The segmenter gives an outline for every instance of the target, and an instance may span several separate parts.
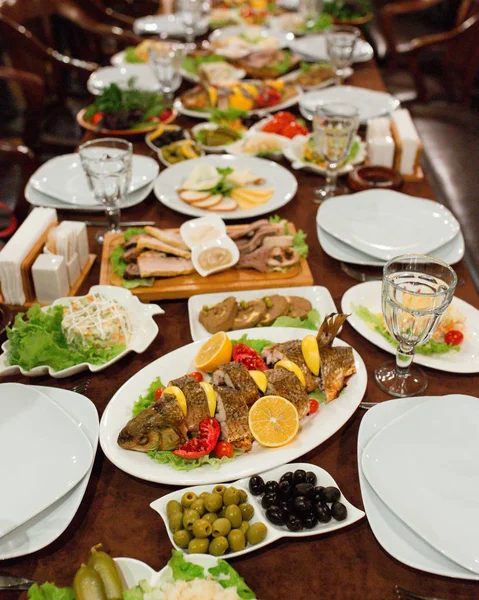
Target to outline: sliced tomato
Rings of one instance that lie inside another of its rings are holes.
[[[459,345],[463,342],[464,338],[464,337],[463,333],[457,330],[451,330],[445,335],[444,339],[446,344],[449,345],[456,346],[454,345]]]
[[[319,408],[319,403],[318,401],[314,399],[310,399],[309,404],[309,414],[313,414],[317,412]]]
[[[159,387],[161,388],[157,388],[157,389],[155,392],[155,401],[157,401],[161,399],[164,389],[165,388]]]
[[[191,374],[190,372],[190,377],[194,378],[195,379],[199,382],[202,382],[204,378],[202,374],[203,373],[197,372],[192,372]]]
[[[221,430],[219,423],[215,418],[205,418],[200,423],[197,437],[192,439],[172,453],[186,459],[192,460],[200,458],[211,453],[217,444]]]
[[[232,445],[228,442],[221,441],[223,442],[218,442],[214,450],[215,455],[219,458],[225,457],[230,458],[232,458],[234,454],[234,449]]]
[[[278,122],[282,122],[283,124],[293,122],[297,119],[296,118],[291,112],[285,111],[280,111],[274,115],[274,119],[278,121]]]
[[[262,130],[264,132],[274,133],[279,134],[279,132],[283,129],[284,125],[285,124],[281,121],[276,119],[277,118],[272,118],[270,121],[265,124]]]
[[[267,370],[267,367],[260,355],[256,351],[245,344],[239,343],[234,346],[232,356],[233,361],[243,364],[249,370],[259,370],[263,371]]]
[[[291,122],[281,129],[280,134],[291,139],[298,135],[307,135],[308,131],[306,127],[296,122]]]
[[[97,125],[100,123],[103,118],[104,114],[103,112],[97,112],[92,116],[91,121],[91,123],[96,126]]]

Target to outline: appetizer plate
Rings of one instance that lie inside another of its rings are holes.
[[[124,130],[112,130],[96,126],[85,118],[85,114],[88,108],[83,108],[77,115],[77,121],[84,129],[107,136],[133,137],[152,131],[158,127],[159,123],[157,122],[153,124],[139,128],[132,128]],[[169,124],[175,121],[178,113],[173,109],[170,116],[161,123],[165,124]]]
[[[12,383],[0,384],[0,470],[2,474],[2,493],[0,497],[0,538],[34,517],[60,499],[76,485],[86,474],[92,464],[94,456],[91,443],[77,422],[56,403],[48,397],[29,386]],[[28,443],[22,445],[17,442],[28,432]]]
[[[259,49],[283,48],[288,46],[294,38],[294,35],[284,31],[265,28],[258,26],[248,26],[238,25],[215,30],[208,38],[210,43],[222,46],[217,49],[219,54],[223,54],[224,49],[237,45],[232,42],[231,45],[224,45],[228,38],[240,36],[246,36],[251,39],[259,40],[261,41],[249,43],[251,47],[247,53],[253,52],[255,48]],[[244,39],[244,42],[248,43],[248,39]]]
[[[101,365],[96,365],[89,363],[81,363],[65,369],[57,371],[48,366],[39,366],[27,371],[17,365],[8,365],[8,353],[11,341],[7,340],[1,347],[3,352],[0,356],[0,376],[19,374],[33,377],[47,374],[55,378],[61,378],[68,377],[81,371],[88,369],[92,372],[97,372],[105,369],[122,358],[131,351],[142,353],[149,347],[158,334],[158,327],[153,318],[153,315],[164,314],[163,310],[157,305],[144,304],[127,289],[111,286],[96,285],[90,288],[89,293],[99,293],[109,299],[115,299],[126,308],[133,323],[133,333],[126,349],[111,360]],[[53,305],[60,305],[69,298],[61,298],[54,301]]]
[[[208,153],[220,153],[227,152],[229,147],[235,142],[228,144],[216,146],[210,146],[202,143],[196,140],[199,145]],[[215,123],[203,122],[205,123],[200,123],[192,127],[191,129],[194,139],[196,139],[195,134],[204,129],[208,130],[213,131],[220,127],[220,125]]]
[[[247,210],[238,209],[228,212],[222,212],[220,216],[226,220],[254,217],[272,212],[287,204],[295,196],[297,189],[297,179],[283,167],[269,160],[253,157],[225,155],[213,155],[202,158],[192,159],[172,166],[160,173],[155,183],[154,192],[159,201],[166,206],[180,213],[195,217],[199,217],[214,213],[214,211],[197,208],[181,200],[178,195],[177,190],[196,166],[201,163],[208,163],[216,167],[229,167],[241,170],[249,169],[259,177],[264,178],[266,188],[274,185],[275,189],[273,196],[270,200],[253,209]]]
[[[312,529],[295,532],[291,532],[284,526],[277,526],[266,520],[265,511],[261,505],[261,497],[255,496],[249,491],[249,477],[231,483],[236,487],[244,490],[248,495],[248,503],[252,504],[255,511],[250,523],[263,522],[267,528],[267,535],[263,541],[254,545],[247,545],[245,549],[237,552],[228,552],[222,557],[226,560],[249,553],[268,545],[283,537],[300,538],[327,533],[343,528],[361,519],[366,514],[355,507],[341,494],[341,502],[347,507],[347,518],[341,522],[333,519],[327,523],[320,523]],[[318,485],[339,487],[331,475],[323,469],[313,464],[307,463],[290,463],[260,474],[265,481],[273,480],[278,481],[285,472],[301,469],[314,472],[317,477]],[[166,495],[151,503],[150,507],[158,513],[162,518],[172,545],[178,550],[182,550],[187,556],[187,551],[178,547],[174,542],[172,534],[168,525],[168,520],[166,508],[169,501],[174,500],[180,501],[184,493],[193,492],[199,496],[203,491],[211,492],[213,488],[209,486],[197,486],[182,489]]]
[[[226,151],[230,154],[237,156],[263,156],[271,160],[281,158],[283,153],[284,147],[288,144],[288,139],[284,136],[273,133],[269,133],[260,131],[249,131],[243,138],[235,142],[227,147]],[[276,150],[263,154],[265,145],[268,147],[272,147]],[[256,148],[255,152],[249,152],[245,150],[245,144],[249,144],[249,148]]]
[[[170,15],[153,15],[140,18],[135,20],[133,24],[133,31],[138,35],[148,34],[153,35],[159,35],[163,38],[172,37],[181,37],[185,36],[185,28],[179,14],[172,14]],[[196,35],[201,36],[207,32],[208,26],[208,19],[201,19],[197,25]]]
[[[442,554],[459,565],[479,576],[479,521],[477,517],[477,497],[479,493],[479,480],[477,476],[477,457],[479,453],[479,438],[476,433],[479,420],[479,403],[476,397],[455,394],[436,398],[418,405],[399,416],[386,425],[372,438],[363,451],[361,460],[362,470],[370,485],[386,506],[417,534]]]
[[[26,555],[45,547],[59,537],[68,526],[75,515],[82,500],[88,484],[93,466],[93,461],[87,472],[81,481],[70,491],[64,496],[39,514],[0,539],[0,561]],[[93,403],[86,397],[76,393],[58,388],[42,386],[29,386],[39,393],[47,396],[59,406],[74,419],[87,436],[95,455],[98,443],[99,425],[98,413]]]
[[[316,107],[323,103],[334,102],[343,102],[355,106],[358,110],[361,123],[365,124],[370,119],[389,114],[395,110],[400,106],[399,100],[390,94],[386,93],[353,86],[336,86],[321,90],[306,92],[299,101],[299,109],[304,118],[312,120]]]
[[[135,88],[143,91],[158,92],[160,88],[157,80],[153,72],[148,64],[125,64],[117,67],[113,66],[101,67],[92,73],[88,79],[87,84],[88,91],[93,95],[100,95],[110,84],[114,83],[123,89],[127,89],[129,80],[135,78],[134,84]]]
[[[312,85],[305,85],[297,84],[305,91],[309,91],[321,89],[331,86],[335,84],[335,78],[330,78],[322,81],[322,82]],[[297,69],[283,76],[282,79],[286,82],[294,82],[298,76],[302,74],[301,69]],[[349,79],[353,74],[353,68],[347,67],[344,71],[342,79]]]
[[[211,334],[203,327],[198,318],[201,311],[204,306],[210,306],[221,302],[228,297],[234,296],[236,300],[240,302],[273,295],[300,296],[310,301],[314,309],[318,310],[321,322],[327,314],[336,312],[336,308],[330,292],[326,287],[320,286],[306,286],[304,287],[296,287],[265,289],[247,291],[231,293],[216,293],[195,295],[190,297],[188,301],[188,307],[190,330],[192,339],[196,341],[208,338]],[[262,328],[255,331],[262,332],[269,331],[270,327],[260,327]],[[228,335],[235,335],[234,330]]]
[[[428,396],[386,401],[366,412],[361,421],[358,436],[358,467],[361,492],[367,518],[374,535],[381,546],[397,560],[413,568],[438,575],[479,581],[479,576],[451,561],[431,546],[412,530],[388,508],[376,494],[366,478],[363,471],[361,458],[364,450],[375,435],[393,420],[415,407],[426,402],[434,401],[437,397]]]
[[[346,388],[336,400],[326,405],[321,405],[319,412],[302,420],[302,430],[290,444],[276,449],[265,448],[255,443],[251,452],[245,454],[230,462],[223,464],[216,470],[208,464],[189,472],[177,471],[168,465],[159,464],[143,453],[123,449],[116,442],[120,431],[131,418],[133,405],[136,400],[158,376],[163,377],[165,382],[195,370],[194,365],[194,358],[204,342],[199,341],[187,345],[159,358],[138,372],[123,385],[112,398],[102,416],[100,427],[100,441],[102,449],[110,461],[123,471],[144,480],[171,485],[202,485],[235,480],[239,477],[247,477],[256,473],[260,463],[265,469],[275,468],[303,455],[319,445],[336,432],[351,416],[357,408],[365,392],[367,380],[366,368],[359,354],[353,349],[357,373],[350,379]],[[307,330],[291,328],[269,328],[267,337],[273,342],[281,342],[293,339],[301,339],[311,332]],[[234,332],[234,340],[246,334],[251,338],[263,337],[258,329],[248,329]],[[337,339],[335,345],[346,346],[345,342]]]
[[[289,44],[290,49],[299,54],[312,61],[327,61],[328,57],[326,41],[324,34],[314,34],[299,38],[294,38]],[[374,55],[373,47],[367,42],[361,39],[357,39],[353,54],[353,63],[370,61]]]
[[[466,317],[466,332],[459,351],[453,351],[443,354],[428,355],[416,354],[414,358],[414,363],[446,372],[461,373],[479,373],[479,311],[468,303],[454,296],[452,306],[456,308]],[[355,330],[369,341],[389,353],[395,355],[396,351],[395,347],[378,332],[370,328],[354,311],[355,306],[364,306],[374,314],[381,314],[381,281],[370,281],[353,286],[344,294],[341,303],[341,310],[350,315],[347,320]]]
[[[226,71],[228,73],[227,80],[233,81],[234,80],[239,80],[243,79],[246,75],[246,71],[242,69],[233,66],[226,62],[221,62],[221,71],[219,71],[223,73]],[[192,73],[181,67],[180,72],[183,78],[193,83],[198,83],[200,80],[199,76],[195,73]],[[220,85],[220,80],[225,78],[219,77],[216,73],[211,82],[212,85]],[[215,81],[215,76],[216,76],[217,81]]]

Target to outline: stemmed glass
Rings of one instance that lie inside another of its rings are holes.
[[[197,26],[198,23],[201,18],[204,7],[202,0],[179,0],[179,15],[185,29],[185,33],[186,41],[189,43],[193,42],[196,36]]]
[[[327,163],[326,185],[314,192],[318,199],[312,202],[317,203],[343,192],[343,190],[337,187],[337,171],[349,154],[354,139],[359,126],[359,114],[357,108],[349,104],[337,102],[323,103],[316,107],[313,123],[313,138],[316,151]]]
[[[395,397],[406,397],[418,394],[425,390],[428,382],[426,374],[418,366],[412,366],[416,347],[429,341],[437,327],[442,316],[452,300],[457,282],[457,277],[453,269],[441,260],[423,255],[403,255],[391,260],[384,266],[382,288],[382,308],[384,320],[390,333],[398,343],[396,359],[375,369],[375,380],[382,390]]]
[[[170,44],[163,47],[150,47],[148,51],[149,63],[152,70],[159,84],[160,89],[164,96],[164,100],[168,103],[172,103],[173,99],[173,93],[180,87],[182,79],[180,71],[186,52],[185,46],[181,44]]]
[[[87,142],[79,147],[79,152],[81,163],[86,174],[89,186],[93,193],[96,200],[104,204],[108,220],[108,229],[104,232],[100,232],[96,235],[96,239],[101,245],[104,240],[104,233],[115,233],[120,232],[120,205],[129,187],[131,180],[133,147],[131,143],[125,140],[116,138],[102,138]]]
[[[323,4],[323,0],[300,0],[299,5],[299,14],[304,18],[306,22],[306,26],[313,26],[318,18],[322,11]]]
[[[331,26],[325,31],[326,47],[329,60],[335,72],[335,79],[336,85],[341,85],[345,73],[345,69],[352,64],[354,50],[357,40],[360,36],[360,31],[358,28],[344,25],[345,26]]]

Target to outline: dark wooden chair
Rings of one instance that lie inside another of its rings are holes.
[[[106,10],[113,10],[116,14],[120,14],[127,16],[133,20],[145,16],[155,14],[163,11],[163,4],[162,0],[143,0],[139,3],[138,0],[94,0],[102,3]]]

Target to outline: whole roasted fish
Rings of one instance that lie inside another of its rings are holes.
[[[342,326],[349,315],[341,313],[340,314],[332,313],[327,315],[323,321],[318,332],[317,337],[318,347],[322,348],[327,346],[331,346],[334,339],[338,334]]]
[[[232,362],[228,362],[219,366],[213,374],[212,379],[213,383],[217,385],[225,385],[240,393],[248,406],[252,405],[255,401],[259,399],[260,394],[255,382],[244,365],[240,363]]]
[[[186,423],[188,431],[194,433],[198,431],[199,425],[202,420],[210,416],[208,404],[205,392],[197,380],[189,375],[186,375],[169,382],[169,386],[176,386],[181,389],[186,398],[187,408]]]
[[[348,346],[337,346],[335,347],[326,347],[320,349],[321,365],[321,386],[325,395],[327,403],[334,400],[339,394],[344,387],[348,377],[356,373],[355,363],[352,348]]]
[[[319,384],[318,380],[310,371],[304,359],[301,347],[301,340],[290,340],[290,341],[276,344],[264,348],[262,355],[263,358],[267,364],[272,366],[280,360],[286,359],[291,361],[299,367],[304,375],[306,391],[311,392],[317,388]]]
[[[267,379],[267,385],[266,394],[282,396],[291,402],[296,407],[300,419],[307,415],[309,411],[309,399],[305,388],[301,383],[296,375],[284,368],[279,367],[264,372]]]
[[[217,418],[221,426],[221,439],[232,444],[233,447],[240,449],[246,452],[250,451],[252,447],[252,435],[249,429],[248,420],[248,408],[243,394],[225,385],[219,386],[214,384],[217,400]]]

